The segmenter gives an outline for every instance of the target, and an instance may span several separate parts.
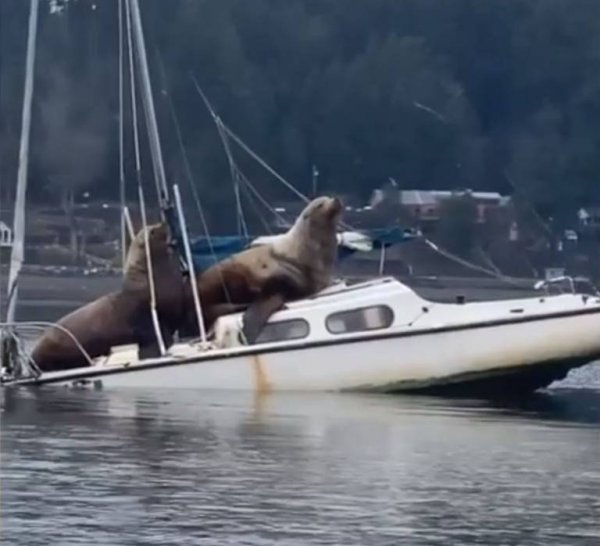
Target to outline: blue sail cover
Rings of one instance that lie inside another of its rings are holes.
[[[256,237],[234,236],[216,236],[214,237],[198,237],[190,240],[190,248],[196,274],[200,273],[216,263],[230,256],[247,248]],[[379,228],[367,230],[361,230],[357,233],[368,238],[370,245],[373,249],[380,249],[411,240],[418,235],[414,232],[398,226],[387,228]],[[171,208],[164,211],[172,234],[175,246],[181,257],[185,257],[184,247],[175,210]],[[338,260],[344,260],[361,249],[346,244],[342,241],[338,247]]]
[[[204,237],[190,238],[190,249],[192,256],[193,263],[196,274],[201,272],[218,262],[242,250],[248,246],[252,239],[239,236],[218,236],[216,237]],[[174,245],[181,258],[185,261],[185,250],[176,211],[173,207],[162,209],[170,229]]]
[[[368,238],[373,249],[381,249],[411,240],[418,236],[418,233],[412,230],[396,226],[388,228],[378,228],[363,230],[359,232]],[[338,247],[338,259],[342,260],[356,253],[360,249],[346,245],[342,242]]]
[[[245,249],[250,243],[252,239],[240,236],[219,236],[215,237],[199,237],[190,241],[190,248],[194,263],[194,267],[197,273],[232,255]]]

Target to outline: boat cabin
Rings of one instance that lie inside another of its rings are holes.
[[[349,286],[343,282],[337,283],[313,297],[296,302],[289,302],[284,309],[274,314],[261,333],[256,343],[268,343],[297,341],[309,338],[313,341],[340,335],[388,329],[397,322],[396,315],[390,303],[390,296],[394,296],[395,301],[412,299],[414,303],[405,300],[407,311],[420,303],[410,297],[414,292],[392,278],[386,278]],[[219,347],[229,347],[244,345],[241,337],[242,313],[220,317],[215,325],[215,344]]]
[[[256,344],[285,343],[307,341],[313,342],[342,340],[351,337],[359,337],[448,327],[452,325],[491,321],[517,321],[524,316],[537,315],[564,311],[570,308],[582,306],[581,296],[566,294],[550,297],[543,295],[537,298],[464,303],[439,303],[425,300],[409,287],[392,277],[385,277],[355,284],[337,283],[313,297],[286,304],[285,308],[273,315],[257,339]],[[245,346],[241,334],[243,313],[238,313],[219,317],[214,327],[214,343],[219,349]]]

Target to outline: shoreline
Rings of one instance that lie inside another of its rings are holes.
[[[76,276],[46,275],[25,273],[20,277],[18,314],[30,316],[35,313],[36,309],[44,310],[44,315],[52,316],[51,310],[57,308],[63,311],[73,310],[119,288],[121,275]],[[422,297],[431,301],[448,303],[456,301],[459,296],[466,301],[480,301],[529,297],[541,294],[533,289],[536,279],[520,279],[517,286],[495,279],[475,277],[443,277],[395,275],[389,274],[413,289]],[[372,279],[374,275],[346,275],[340,277],[352,283]],[[4,289],[0,294],[0,307],[5,306],[6,294]]]

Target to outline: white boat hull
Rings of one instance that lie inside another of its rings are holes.
[[[496,389],[535,390],[563,377],[570,368],[585,364],[600,357],[600,309],[562,316],[538,317],[510,322],[451,326],[386,335],[353,337],[334,343],[288,343],[283,346],[245,347],[234,350],[212,350],[195,357],[181,354],[183,358],[165,358],[127,366],[105,366],[44,374],[42,383],[72,384],[74,380],[101,381],[102,387],[173,388],[247,390],[263,393],[278,391],[343,391],[348,390],[389,392],[438,390],[443,387],[474,386],[492,391]]]

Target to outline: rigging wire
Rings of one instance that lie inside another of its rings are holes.
[[[214,120],[216,124],[218,132],[227,156],[229,166],[234,188],[234,193],[236,202],[238,229],[238,234],[248,237],[248,232],[240,197],[239,186],[240,179],[239,174],[239,169],[233,157],[228,140],[224,132],[224,127],[221,119],[217,116]]]
[[[133,60],[132,41],[130,0],[126,0],[127,33],[129,52],[129,65],[132,111],[132,121],[134,137],[134,142],[136,166],[136,174],[138,190],[138,197],[140,204],[140,210],[144,235],[144,241],[150,293],[150,309],[155,333],[161,354],[165,354],[165,347],[158,319],[156,307],[156,294],[151,256],[150,250],[144,194],[142,182],[140,153],[139,144],[138,124],[136,103],[135,66]]]
[[[142,186],[140,149],[139,138],[137,109],[136,96],[136,90],[134,68],[133,50],[131,30],[131,18],[130,13],[129,0],[125,0],[126,10],[126,21],[129,64],[130,90],[130,96],[132,112],[132,124],[134,144],[134,152],[136,172],[136,178],[138,186]]]
[[[126,0],[130,6],[129,15],[131,19],[135,21],[134,27],[136,46],[136,57],[138,61],[138,68],[141,79],[141,94],[143,104],[153,166],[155,182],[160,206],[162,212],[169,199],[169,192],[167,184],[159,137],[148,66],[140,12],[138,0]]]
[[[244,192],[247,199],[255,213],[259,221],[262,225],[264,229],[269,235],[273,235],[273,231],[264,217],[261,213],[256,202],[255,198],[247,186],[243,185],[245,186],[241,186],[242,191]]]
[[[290,183],[286,180],[267,164],[236,135],[229,127],[223,124],[223,128],[226,133],[230,137],[245,151],[271,174],[287,187],[291,191],[297,196],[305,203],[309,203],[310,199],[298,190]]]
[[[168,103],[169,112],[175,128],[176,136],[183,162],[185,174],[201,220],[211,251],[214,252],[206,218],[197,188],[195,183],[187,153],[184,144],[180,125],[176,111],[170,93],[163,61],[159,50],[156,46],[154,47],[163,87],[163,95]]]
[[[202,99],[218,127],[220,133],[222,130],[224,134],[231,138],[247,153],[264,168],[304,202],[307,203],[311,200],[298,190],[271,167],[242,141],[222,120],[214,110],[203,90],[201,88],[194,75],[190,73],[190,77],[198,93]]]
[[[119,44],[119,181],[120,187],[119,187],[121,210],[121,241],[122,269],[124,274],[127,252],[126,240],[125,193],[124,151],[124,123],[123,119],[124,113],[124,69],[123,32],[123,0],[119,0],[118,4]]]
[[[190,77],[195,87],[197,92],[201,97],[218,127],[226,136],[230,138],[273,176],[298,197],[306,203],[310,200],[265,162],[260,156],[241,140],[241,138],[230,129],[215,112],[203,91],[197,81],[194,75],[190,73]],[[494,272],[470,262],[459,257],[442,248],[428,239],[423,238],[424,242],[434,251],[449,260],[460,264],[470,269],[478,271],[514,286],[520,286],[510,277],[500,274]],[[274,212],[274,210],[258,192],[245,176],[242,179],[250,189],[255,190],[255,195],[260,196],[261,202]],[[351,226],[343,221],[339,224],[347,229],[353,230],[355,229]],[[230,154],[230,149],[227,145],[226,153]]]
[[[29,13],[25,84],[22,113],[22,132],[19,153],[19,168],[17,176],[17,190],[15,198],[15,213],[13,221],[13,233],[7,292],[7,322],[13,322],[15,317],[19,278],[24,256],[25,218],[25,208],[29,146],[31,123],[31,107],[34,83],[34,70],[39,4],[39,0],[32,0]]]
[[[516,287],[521,287],[522,285],[516,282],[513,278],[500,274],[494,272],[476,264],[470,262],[453,254],[426,238],[422,240],[434,251],[449,260],[464,266],[469,269],[481,272]]]
[[[246,189],[250,191],[254,195],[256,199],[260,201],[274,216],[276,218],[284,225],[289,222],[271,205],[268,202],[260,193],[256,188],[244,174],[240,172],[241,176],[241,179],[247,187]]]
[[[226,144],[227,139],[230,138],[256,161],[266,170],[306,204],[310,202],[309,198],[298,190],[290,183],[265,162],[262,158],[247,145],[230,129],[216,113],[212,107],[205,94],[199,85],[193,74],[189,74],[198,93],[201,97],[219,130],[219,132],[223,134],[222,139],[227,155],[234,161],[228,144]],[[356,230],[352,226],[341,220],[339,225],[349,230]],[[241,172],[238,166],[236,166],[237,171]]]
[[[513,178],[509,173],[508,169],[505,169],[504,174],[505,178],[509,183],[515,192],[523,196],[523,202],[527,205],[542,227],[549,237],[552,235],[552,230],[548,224],[544,220],[535,207],[527,198],[526,194],[522,190],[515,182]]]
[[[216,264],[218,261],[217,256],[209,229],[206,217],[194,179],[188,155],[184,145],[180,124],[169,90],[168,82],[161,55],[159,49],[155,46],[155,50],[164,89],[164,95],[168,103],[171,117],[174,125],[178,143],[182,158],[187,181],[190,188],[198,211],[208,244],[211,257]],[[224,279],[222,271],[219,267],[218,272],[220,280],[227,302],[232,303],[232,299]],[[193,283],[193,278],[189,280]]]

